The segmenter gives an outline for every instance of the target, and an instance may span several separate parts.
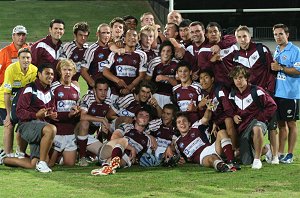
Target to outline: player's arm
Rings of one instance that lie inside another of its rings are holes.
[[[93,87],[95,86],[95,82],[92,78],[88,72],[88,68],[82,67],[81,68],[80,72],[81,76],[82,76],[89,86]]]
[[[117,118],[118,118],[118,116],[114,109],[113,108],[109,108],[108,112],[107,112],[106,116],[108,120],[113,120]]]
[[[139,73],[138,77],[134,79],[132,83],[129,85],[128,86],[129,91],[131,91],[132,93],[132,91],[140,82],[141,81],[145,78],[146,74],[146,72],[139,72]]]

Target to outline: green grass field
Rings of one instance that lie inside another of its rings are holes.
[[[13,197],[98,197],[142,197],[146,198],[153,197],[264,197],[300,197],[300,171],[300,146],[298,141],[295,154],[296,160],[292,165],[269,165],[264,162],[262,170],[252,170],[250,166],[243,166],[241,171],[233,173],[218,173],[211,169],[189,164],[173,168],[158,167],[145,169],[137,166],[120,170],[114,175],[97,177],[90,175],[90,171],[96,167],[93,163],[88,167],[80,167],[76,166],[71,168],[56,166],[51,174],[43,174],[30,170],[0,166],[0,198]],[[150,10],[146,1],[95,1],[91,2],[51,1],[44,2],[24,1],[0,2],[0,41],[10,41],[11,29],[18,24],[24,24],[29,31],[28,40],[32,42],[44,37],[47,33],[49,22],[52,18],[63,18],[66,23],[66,33],[62,40],[67,41],[72,40],[72,25],[79,21],[86,21],[90,24],[92,32],[90,38],[91,42],[95,40],[95,29],[101,22],[108,22],[115,16],[130,14],[139,17],[142,13]],[[4,127],[0,127],[0,147],[3,147],[2,139]],[[81,79],[81,92],[85,94],[86,86]]]

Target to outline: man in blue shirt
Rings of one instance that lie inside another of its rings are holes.
[[[297,136],[297,129],[296,120],[299,120],[300,79],[300,48],[294,45],[290,42],[288,42],[289,32],[288,27],[283,24],[275,24],[273,28],[274,39],[278,45],[276,48],[274,55],[274,61],[271,65],[272,70],[278,71],[276,82],[275,95],[278,108],[278,116],[279,138],[279,157],[280,162],[287,163],[293,163],[293,152],[295,147]],[[288,137],[288,154],[285,156],[283,155],[286,141]]]

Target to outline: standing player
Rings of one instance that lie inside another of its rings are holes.
[[[239,65],[243,65],[248,71],[250,73],[249,82],[254,85],[257,85],[263,88],[272,96],[274,96],[275,82],[275,72],[271,70],[271,63],[273,62],[273,58],[271,53],[269,49],[264,45],[257,43],[252,42],[249,29],[247,26],[240,26],[236,29],[235,34],[237,42],[240,46],[239,50],[235,52],[235,60]],[[279,164],[278,155],[278,145],[277,141],[278,138],[276,129],[277,127],[276,118],[275,120],[276,114],[271,121],[268,126],[269,134],[269,139],[271,144],[272,156],[269,160],[267,157],[267,162],[274,164]]]
[[[76,124],[79,120],[80,110],[79,106],[77,106],[77,102],[80,97],[80,90],[79,85],[77,81],[72,81],[72,77],[76,74],[76,68],[75,64],[72,60],[68,59],[63,59],[58,62],[57,69],[60,79],[51,85],[51,90],[54,96],[57,112],[57,119],[52,123],[56,126],[57,130],[53,143],[54,150],[51,157],[49,164],[52,167],[55,163],[58,155],[62,153],[63,159],[63,164],[67,166],[74,166],[76,159],[77,148],[76,141],[74,131]]]
[[[18,25],[14,27],[12,33],[12,43],[9,45],[0,50],[0,86],[1,86],[4,80],[4,74],[7,67],[12,63],[16,62],[18,57],[18,50],[25,47],[28,47],[26,43],[27,31],[27,30],[24,26],[20,25]]]
[[[93,43],[86,51],[84,55],[84,59],[83,62],[81,66],[81,74],[87,83],[90,91],[91,90],[93,89],[95,85],[95,81],[99,78],[103,77],[103,75],[104,65],[108,63],[107,61],[108,55],[109,55],[111,51],[109,50],[108,43],[110,41],[111,37],[111,29],[108,24],[103,23],[98,26],[96,36],[97,34],[97,42]]]
[[[87,41],[90,33],[89,26],[86,22],[77,22],[73,27],[73,32],[74,40],[63,45],[63,51],[61,55],[60,56],[64,58],[71,59],[76,65],[76,71],[77,73],[73,76],[72,80],[78,81],[78,80],[80,76],[81,64],[82,64],[83,56],[88,47],[88,45]]]
[[[33,82],[36,78],[37,72],[37,67],[31,64],[31,51],[27,48],[21,48],[18,52],[18,62],[12,64],[6,69],[5,74],[4,82],[0,88],[0,106],[1,122],[3,119],[4,127],[4,134],[3,136],[4,150],[7,154],[7,156],[12,157],[13,155],[13,142],[14,132],[13,134],[14,126],[18,123],[13,123],[10,116],[11,114],[11,107],[12,107],[11,103],[12,99],[19,90],[24,87],[29,83]],[[19,147],[19,142],[18,145]]]
[[[44,63],[50,63],[52,66],[54,71],[56,72],[56,66],[61,53],[62,53],[62,43],[61,39],[64,34],[65,29],[64,28],[65,24],[63,20],[59,19],[54,19],[50,21],[49,30],[49,35],[48,35],[44,38],[36,42],[31,46],[32,56],[32,64],[38,66],[38,67]],[[56,75],[55,78],[56,80]]]
[[[109,55],[108,59],[108,63],[105,67],[103,73],[104,76],[111,81],[112,85],[111,86],[113,97],[113,101],[120,96],[124,96],[132,92],[134,89],[145,76],[146,72],[146,67],[147,57],[146,53],[140,50],[136,50],[135,47],[138,41],[138,36],[136,30],[127,30],[125,38],[125,49],[126,53],[122,55],[117,54],[113,52]]]
[[[296,120],[299,120],[299,115],[300,85],[300,48],[288,41],[289,34],[289,30],[287,26],[283,24],[275,24],[273,28],[274,39],[278,45],[274,54],[275,62],[271,64],[271,69],[278,72],[276,82],[275,95],[275,99],[278,106],[278,112],[279,142],[279,160],[284,163],[293,163],[293,154],[296,143],[297,137],[297,127]],[[285,144],[288,137],[288,152],[285,157],[284,153]]]

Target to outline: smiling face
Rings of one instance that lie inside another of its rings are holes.
[[[115,22],[112,27],[112,37],[115,38],[121,38],[122,34],[123,36],[124,30],[124,25],[122,23],[116,22]]]
[[[286,33],[283,28],[275,28],[273,32],[274,38],[276,42],[279,46],[283,46],[287,45],[288,41],[289,33]]]
[[[199,78],[200,80],[200,85],[201,85],[203,90],[205,90],[209,92],[213,85],[214,79],[214,77],[211,77],[208,73],[204,72],[202,73],[201,73]]]
[[[189,122],[187,117],[185,116],[179,116],[178,118],[177,116],[176,122],[176,126],[182,136],[186,135],[189,131],[191,123]]]
[[[168,108],[163,108],[162,115],[163,124],[167,126],[173,125],[172,124],[172,122],[175,115],[174,114],[173,110]]]
[[[51,85],[52,82],[54,78],[54,72],[52,68],[44,68],[42,72],[38,72],[38,76],[40,81],[42,85],[46,87],[47,86]]]
[[[49,32],[52,38],[52,39],[57,40],[57,41],[61,39],[61,38],[64,34],[64,25],[61,23],[53,23],[52,29],[50,26],[49,28]]]
[[[78,44],[78,45],[82,47],[87,41],[87,40],[89,36],[89,32],[85,32],[80,30],[75,34],[74,33],[75,40]]]
[[[106,99],[108,90],[108,84],[106,83],[102,84],[104,83],[97,83],[94,88],[94,92],[96,97],[97,97],[99,101],[104,101]]]
[[[182,66],[178,68],[177,71],[177,75],[180,80],[182,84],[187,84],[185,83],[191,82],[191,78],[192,70],[191,72],[189,68],[185,66]]]
[[[138,41],[138,35],[136,31],[137,30],[128,30],[126,33],[125,40],[126,46],[131,47],[131,48],[135,47]]]
[[[141,88],[138,94],[138,99],[140,102],[144,102],[143,103],[148,101],[151,95],[151,89],[146,87],[141,87]]]
[[[136,116],[135,122],[138,126],[142,127],[146,127],[148,125],[150,118],[150,116],[148,112],[143,110],[141,112],[140,110]]]
[[[167,45],[163,47],[161,51],[160,58],[161,56],[161,61],[163,64],[167,64],[172,58],[172,50],[171,46]]]
[[[13,42],[17,49],[21,48],[25,43],[26,41],[27,35],[24,33],[14,33],[12,36],[12,38]]]
[[[18,58],[21,68],[22,72],[26,73],[32,60],[31,53],[27,52],[24,52],[20,53],[20,54]]]
[[[192,42],[197,43],[203,43],[205,39],[205,32],[200,25],[192,25],[194,26],[190,26],[190,33]]]

